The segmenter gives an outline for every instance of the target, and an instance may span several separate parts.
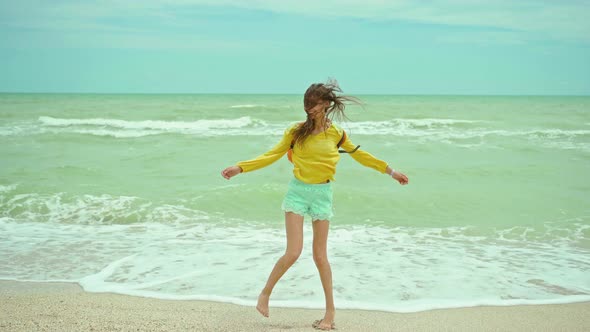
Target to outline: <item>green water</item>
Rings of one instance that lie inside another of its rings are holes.
[[[500,226],[533,225],[547,221],[580,218],[587,222],[590,187],[590,97],[361,96],[365,108],[349,107],[350,123],[343,123],[354,142],[409,176],[411,183],[406,188],[344,156],[339,164],[335,186],[336,224],[353,224],[369,222],[413,226],[436,226],[489,225]],[[10,95],[0,95],[1,155],[0,182],[5,185],[18,184],[17,192],[50,195],[63,192],[72,197],[86,195],[135,196],[157,205],[165,204],[178,205],[212,214],[267,223],[281,223],[280,203],[291,174],[290,165],[285,159],[263,170],[237,177],[228,182],[219,175],[221,169],[238,161],[255,157],[277,142],[285,126],[303,118],[300,96],[249,95]],[[139,220],[112,220],[116,222],[134,222]]]

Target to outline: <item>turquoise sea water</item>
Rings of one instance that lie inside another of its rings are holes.
[[[106,291],[163,298],[215,300],[252,305],[275,262],[284,250],[284,218],[280,205],[292,173],[286,157],[264,169],[225,180],[219,175],[222,169],[238,161],[253,158],[277,143],[288,124],[304,119],[300,95],[122,95],[0,94],[0,278],[36,281],[74,281],[89,291]],[[329,248],[337,307],[406,311],[485,304],[551,303],[590,300],[590,97],[412,96],[359,96],[366,105],[348,107],[349,122],[340,123],[354,142],[410,177],[410,185],[403,186],[344,155],[339,163],[334,186],[335,216],[330,225]],[[311,224],[306,220],[303,255],[278,284],[270,301],[273,306],[323,307],[321,283],[311,257]]]

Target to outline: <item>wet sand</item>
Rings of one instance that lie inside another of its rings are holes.
[[[315,331],[311,326],[313,321],[322,317],[323,311],[307,309],[270,308],[270,318],[261,317],[256,308],[216,302],[163,300],[104,293],[86,293],[77,284],[63,283],[39,283],[0,281],[0,331],[291,331]],[[338,310],[336,318],[337,331],[524,331],[590,331],[590,302],[569,304],[496,307],[482,307],[436,310],[414,313],[397,313],[357,310]]]

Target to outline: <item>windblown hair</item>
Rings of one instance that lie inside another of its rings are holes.
[[[314,83],[308,88],[304,95],[304,108],[306,112],[314,107],[320,102],[325,101],[329,101],[330,105],[326,110],[326,117],[331,121],[335,118],[340,121],[347,118],[344,112],[346,106],[345,102],[350,102],[361,105],[361,101],[352,96],[338,95],[335,93],[343,93],[337,81],[333,79],[329,79],[326,83]],[[297,127],[293,133],[295,143],[302,147],[307,137],[311,135],[315,126],[315,122],[308,114],[306,121]]]

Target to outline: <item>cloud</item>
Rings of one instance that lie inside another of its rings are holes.
[[[0,3],[0,25],[5,27],[54,30],[88,30],[106,32],[134,32],[149,31],[152,25],[159,29],[188,27],[195,22],[183,14],[210,8],[233,8],[262,11],[269,13],[306,16],[331,19],[340,18],[350,18],[380,22],[398,21],[493,30],[506,31],[521,33],[518,37],[512,36],[511,41],[520,42],[524,38],[539,40],[561,40],[590,43],[590,1],[497,0],[493,1],[469,0],[393,1],[375,0],[354,1],[350,0],[330,1],[304,0],[208,0],[96,1],[60,1],[42,2],[23,0]],[[461,37],[457,35],[447,39],[458,41]],[[476,38],[469,36],[465,41]]]
[[[504,0],[487,1],[474,0],[395,1],[366,0],[362,1],[319,1],[313,0],[257,1],[218,0],[214,1],[195,1],[191,3],[224,5],[264,10],[280,13],[285,13],[324,17],[347,17],[374,20],[398,20],[432,24],[456,26],[486,27],[535,33],[539,38],[590,41],[590,1],[536,1],[526,0],[522,1]]]

